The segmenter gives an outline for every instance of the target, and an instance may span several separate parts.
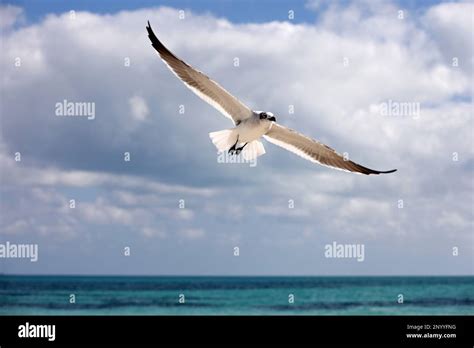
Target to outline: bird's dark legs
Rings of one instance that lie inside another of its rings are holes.
[[[242,147],[238,148],[235,150],[237,155],[240,154],[240,153],[248,143],[245,143]]]
[[[236,146],[238,143],[238,136],[237,139],[235,143],[228,151],[230,155],[233,155],[236,151]]]
[[[237,140],[235,143],[228,151],[230,155],[239,155],[240,153],[248,143],[246,143],[242,146],[238,148],[236,148],[236,147],[238,143],[238,137]]]

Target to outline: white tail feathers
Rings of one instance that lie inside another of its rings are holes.
[[[234,134],[233,130],[223,130],[221,131],[213,132],[209,133],[211,140],[218,150],[219,152],[223,152],[226,151],[234,145],[237,140],[237,134]]]
[[[266,153],[263,145],[260,141],[256,140],[254,140],[246,145],[242,151],[242,156],[245,160],[250,161]]]
[[[231,129],[229,130],[225,130],[214,132],[209,133],[210,138],[214,145],[215,145],[219,152],[223,152],[228,150],[236,143],[237,139],[238,133]],[[242,156],[245,160],[249,161],[254,159],[266,153],[263,144],[258,140],[254,140],[246,145],[242,151]],[[238,144],[241,146],[244,144]]]

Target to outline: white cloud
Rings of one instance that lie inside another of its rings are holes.
[[[88,222],[111,225],[118,224],[130,225],[139,220],[132,210],[116,206],[99,198],[96,202],[90,203],[86,203],[78,204],[77,208],[87,223]],[[141,214],[139,210],[137,215]]]
[[[23,232],[28,228],[29,224],[24,220],[18,220],[6,226],[4,229],[5,234],[15,234]]]
[[[133,118],[139,121],[143,121],[147,119],[147,117],[149,114],[149,109],[145,99],[142,97],[138,96],[134,96],[129,99],[129,103],[131,111]]]
[[[463,216],[460,214],[456,212],[448,212],[444,211],[441,216],[440,215],[437,219],[437,223],[445,227],[456,229],[459,229],[467,227],[471,227],[472,222],[468,220]]]
[[[24,21],[24,17],[23,10],[21,7],[19,7],[11,5],[8,5],[4,6],[0,6],[0,29],[5,30],[13,26],[15,23]]]
[[[29,195],[16,200],[3,199],[2,223],[11,231],[63,231],[85,232],[88,237],[114,223],[152,241],[169,242],[172,238],[198,240],[208,236],[220,243],[248,243],[258,247],[264,238],[286,245],[295,241],[290,231],[304,238],[319,238],[323,233],[350,238],[359,237],[417,239],[440,245],[470,241],[472,213],[463,202],[470,201],[473,154],[470,93],[472,81],[466,61],[471,59],[469,4],[442,4],[431,7],[419,18],[408,12],[403,20],[397,19],[398,7],[388,2],[354,2],[346,5],[318,2],[319,17],[315,25],[278,22],[237,24],[208,15],[188,14],[186,21],[179,20],[175,9],[166,8],[125,11],[107,16],[78,11],[73,22],[67,14],[49,16],[43,21],[3,33],[0,62],[4,68],[2,118],[1,182],[8,194],[20,197],[26,187]],[[149,17],[159,37],[174,53],[212,77],[254,109],[274,111],[279,122],[317,138],[361,164],[378,169],[399,168],[395,175],[376,177],[355,176],[318,167],[269,144],[256,168],[218,165],[207,132],[231,127],[228,121],[189,92],[159,60],[150,45],[144,27]],[[93,121],[59,119],[50,114],[55,101],[66,99],[97,102],[97,118]],[[421,103],[420,118],[381,116],[377,106],[389,100]],[[76,216],[64,207],[68,190],[87,196],[78,205]],[[132,161],[125,166],[121,160],[124,151],[132,151]],[[452,67],[451,56],[461,56],[460,68]],[[12,161],[15,151],[22,151],[22,163]],[[21,69],[11,64],[15,57],[22,57]],[[397,199],[403,199],[407,207],[400,211],[396,205]],[[186,209],[177,209],[178,199],[186,199]],[[288,210],[288,199],[295,199],[295,210]],[[123,58],[130,57],[131,66],[123,67]],[[178,105],[185,105],[185,115],[178,114]],[[239,56],[240,67],[233,67],[233,58]],[[294,105],[295,115],[288,115],[288,105]],[[453,152],[459,153],[459,162],[452,161]],[[131,115],[140,126],[131,125]]]
[[[474,62],[474,58],[472,53],[474,44],[472,38],[473,33],[472,20],[474,12],[474,4],[471,2],[448,2],[436,5],[429,9],[422,19],[423,22],[427,29],[434,34],[441,51],[447,63],[452,64],[455,57],[458,59],[459,68],[471,73]]]
[[[75,170],[67,170],[51,167],[44,168],[32,167],[20,162],[15,162],[13,153],[9,156],[2,150],[0,145],[0,159],[4,165],[0,178],[4,184],[15,185],[35,185],[77,187],[84,188],[94,186],[104,186],[121,187],[131,189],[143,189],[157,193],[174,193],[204,196],[212,196],[218,191],[214,188],[204,188],[162,183],[158,181],[131,175],[120,175],[112,173],[105,173],[89,171]],[[124,200],[133,198],[128,197],[122,196]]]
[[[192,240],[199,239],[203,238],[205,235],[205,231],[201,229],[193,228],[186,228],[188,229],[181,230],[179,231],[179,235],[188,240]]]
[[[153,238],[156,237],[160,239],[163,239],[167,237],[166,233],[162,231],[155,228],[145,227],[142,230],[142,234],[147,237],[149,238]]]
[[[318,27],[275,22],[259,25],[238,25],[208,17],[192,16],[186,21],[179,21],[171,9],[133,11],[105,17],[79,12],[73,24],[67,14],[59,17],[51,16],[42,24],[19,30],[5,37],[5,58],[20,54],[26,59],[41,60],[41,65],[24,64],[29,76],[23,80],[23,88],[30,88],[34,65],[38,73],[48,71],[40,79],[56,81],[55,75],[69,83],[64,89],[72,88],[73,80],[77,94],[103,95],[102,87],[94,87],[86,80],[66,72],[79,70],[68,65],[78,60],[91,60],[90,52],[96,52],[95,71],[88,65],[83,66],[85,76],[109,75],[115,71],[107,68],[124,46],[124,40],[130,43],[124,55],[132,57],[131,68],[118,67],[114,70],[137,69],[123,89],[108,84],[106,96],[100,104],[120,104],[123,94],[148,85],[147,93],[127,99],[137,120],[149,119],[148,114],[160,110],[164,117],[157,116],[151,126],[161,137],[168,136],[168,144],[161,142],[159,151],[164,155],[174,153],[177,158],[183,158],[190,148],[181,142],[183,138],[208,150],[207,131],[224,127],[225,121],[183,87],[156,57],[144,34],[142,19],[150,17],[160,24],[159,36],[176,53],[215,78],[231,91],[257,109],[267,108],[275,111],[280,121],[325,141],[342,152],[349,146],[356,157],[376,163],[380,158],[362,147],[375,148],[385,152],[395,146],[401,151],[412,151],[410,141],[401,141],[408,125],[381,117],[373,117],[367,112],[359,112],[388,99],[420,102],[423,107],[434,102],[443,103],[454,96],[469,92],[469,78],[443,60],[436,41],[432,41],[424,31],[408,18],[401,22],[396,16],[396,7],[386,3],[373,6],[352,4],[346,8],[334,5],[325,12]],[[116,139],[125,138],[121,132],[128,133],[128,114],[111,111],[104,116],[118,121],[121,127],[97,129],[97,136]],[[6,88],[17,94],[18,70],[13,67],[6,70]],[[179,104],[187,104],[188,122],[172,122]],[[146,148],[157,148],[156,138],[140,137],[140,145]],[[294,104],[297,114],[292,118],[285,116],[289,104]],[[60,47],[68,47],[59,63],[53,65]],[[232,58],[238,54],[241,64],[238,70],[232,66]],[[52,87],[50,92],[56,100],[61,92]],[[230,41],[240,43],[232,50],[226,43]],[[213,116],[195,115],[197,109]],[[387,157],[379,166],[391,166]],[[204,119],[208,122],[205,130],[199,127]],[[344,67],[343,58],[348,57],[349,65]],[[171,126],[174,134],[164,133]],[[152,99],[156,102],[149,105],[145,102]],[[286,59],[293,56],[291,65]],[[467,22],[461,16],[459,22]],[[366,153],[365,158],[357,153]]]

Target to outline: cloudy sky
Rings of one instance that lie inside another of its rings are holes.
[[[465,2],[424,2],[421,7],[410,1],[315,1],[243,2],[192,1],[136,2],[134,6],[117,1],[88,2],[17,2],[0,6],[1,40],[0,243],[38,243],[39,261],[0,259],[0,272],[40,274],[113,274],[314,275],[473,274],[474,249],[473,224],[473,132],[472,91],[473,55],[472,28],[473,4]],[[216,80],[253,109],[273,111],[279,122],[324,142],[359,163],[380,170],[399,168],[395,175],[361,176],[317,166],[266,142],[266,152],[253,167],[246,163],[220,163],[207,133],[232,127],[231,122],[184,87],[157,57],[146,35],[145,24],[149,19],[159,38],[176,54]],[[326,243],[364,244],[365,260],[325,258]],[[95,118],[56,116],[56,104],[65,101],[95,103]],[[403,104],[413,107],[398,113],[392,108]],[[124,161],[124,152],[130,153],[130,161]],[[234,247],[239,247],[240,256],[234,256]]]

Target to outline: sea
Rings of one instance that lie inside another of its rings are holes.
[[[237,276],[233,277],[221,276],[24,276],[0,275],[0,315],[7,315],[474,315],[474,276],[369,276]]]

